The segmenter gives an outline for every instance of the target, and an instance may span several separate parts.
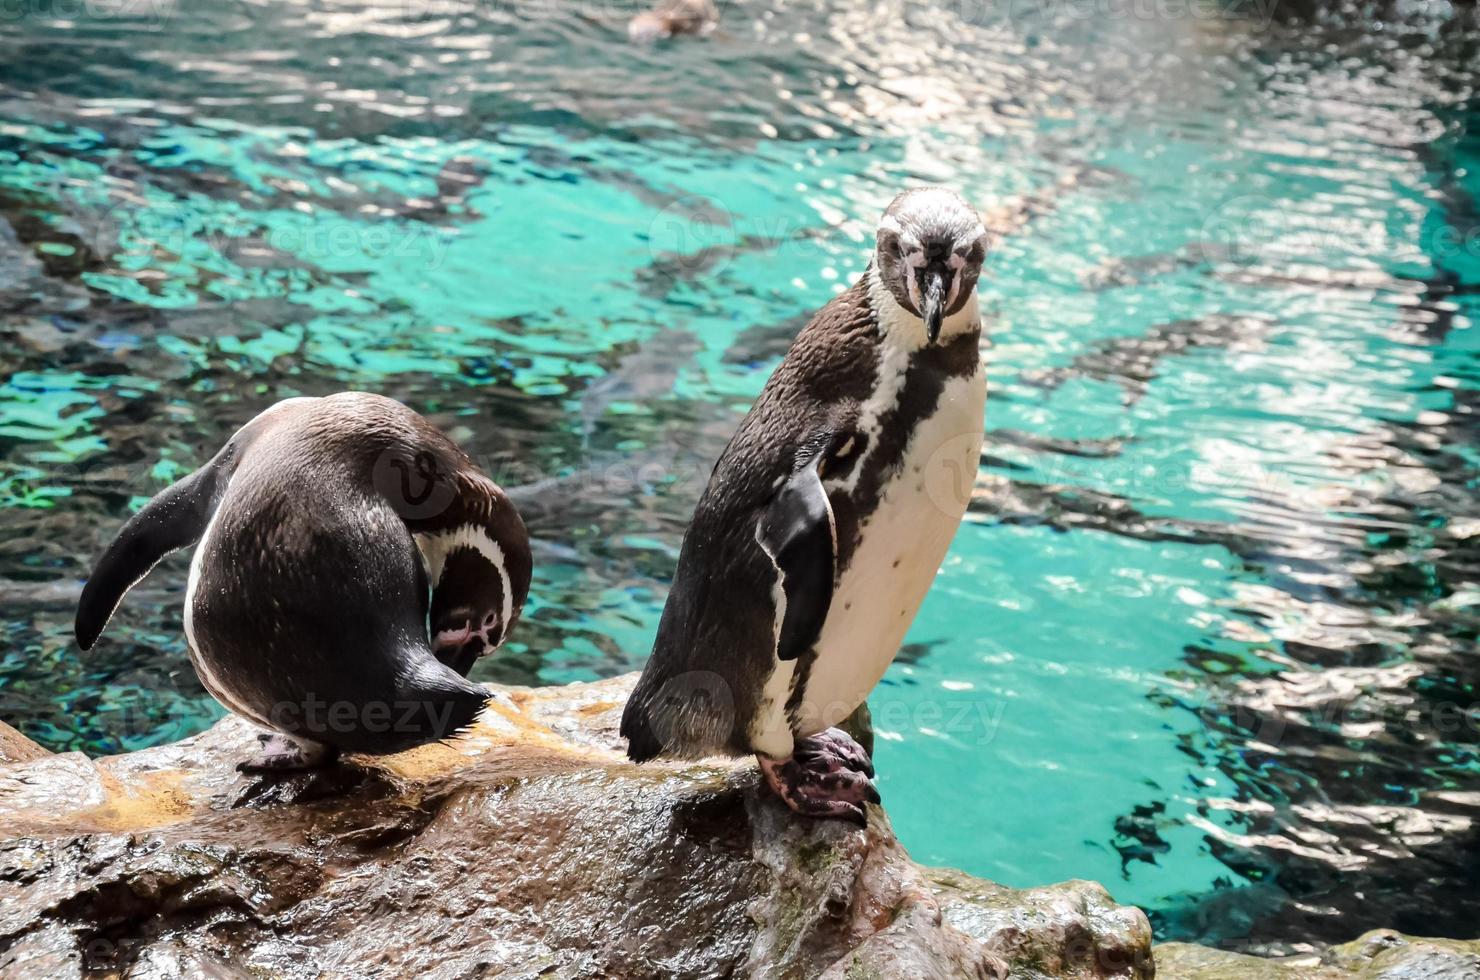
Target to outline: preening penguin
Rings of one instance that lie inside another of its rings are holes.
[[[755,753],[770,787],[797,813],[865,820],[864,802],[877,800],[868,755],[835,726],[861,704],[889,666],[939,567],[969,502],[982,444],[986,385],[979,349],[981,322],[975,290],[988,240],[979,216],[959,195],[941,187],[904,191],[890,204],[878,227],[875,255],[857,283],[826,305],[801,332],[718,461],[688,529],[650,659],[625,709],[622,724],[631,758]]]
[[[273,405],[242,427],[209,462],[156,496],[128,521],[98,562],[81,595],[74,631],[83,650],[91,648],[125,593],[166,554],[200,541],[191,563],[184,618],[190,656],[203,685],[221,704],[278,735],[264,738],[264,754],[247,767],[291,768],[318,763],[338,750],[384,754],[448,736],[469,724],[487,701],[486,690],[464,678],[476,659],[499,647],[519,617],[531,579],[531,560],[526,529],[504,492],[428,421],[394,400],[364,393],[344,393],[322,398],[294,398]]]

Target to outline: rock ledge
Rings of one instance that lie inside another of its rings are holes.
[[[237,774],[234,764],[247,755],[255,731],[234,717],[180,743],[107,759],[48,754],[0,731],[0,976],[340,976],[677,977],[1072,977],[1152,977],[1150,925],[1138,909],[1116,906],[1102,887],[1085,881],[1021,891],[910,861],[878,808],[866,832],[835,822],[801,822],[759,788],[753,766],[721,762],[631,766],[620,753],[615,723],[634,676],[557,688],[501,688],[487,723],[453,746],[430,746],[382,759],[356,758],[336,769],[269,779]]]
[[[1423,939],[1405,936],[1391,930],[1374,930],[1351,942],[1334,947],[1319,956],[1265,959],[1183,943],[1167,943],[1156,947],[1159,977],[1163,980],[1480,980],[1480,940]]]

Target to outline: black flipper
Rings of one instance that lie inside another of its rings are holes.
[[[832,510],[818,471],[824,455],[819,453],[810,463],[792,475],[780,489],[757,523],[756,539],[780,572],[786,605],[776,651],[778,660],[794,660],[815,642],[826,619],[832,599],[837,551],[836,527]]]
[[[145,576],[167,554],[195,543],[204,533],[219,500],[219,491],[230,474],[223,475],[233,455],[228,448],[201,468],[160,492],[127,522],[98,561],[82,592],[73,630],[82,649],[91,649],[126,592]]]

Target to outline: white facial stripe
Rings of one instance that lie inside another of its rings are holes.
[[[495,568],[500,578],[502,598],[500,617],[501,634],[508,631],[513,612],[511,581],[507,571],[504,553],[498,543],[492,540],[483,527],[470,523],[449,532],[416,535],[416,541],[426,563],[429,582],[434,590],[440,582],[448,555],[457,548],[466,547],[476,551]]]
[[[922,245],[918,238],[911,232],[905,229],[893,215],[887,214],[880,221],[876,234],[881,237],[884,232],[891,232],[898,236],[898,245],[908,258],[910,253],[922,250]]]

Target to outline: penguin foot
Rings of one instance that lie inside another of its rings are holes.
[[[257,736],[260,747],[254,756],[238,764],[237,769],[241,772],[277,772],[318,768],[332,764],[338,758],[338,750],[322,743],[278,733],[263,732]]]
[[[859,744],[840,729],[832,728],[812,736],[796,740],[792,756],[781,761],[758,755],[760,767],[767,783],[780,799],[796,813],[811,817],[843,819],[866,827],[866,803],[880,803],[880,796],[872,781],[874,769],[870,759]]]

